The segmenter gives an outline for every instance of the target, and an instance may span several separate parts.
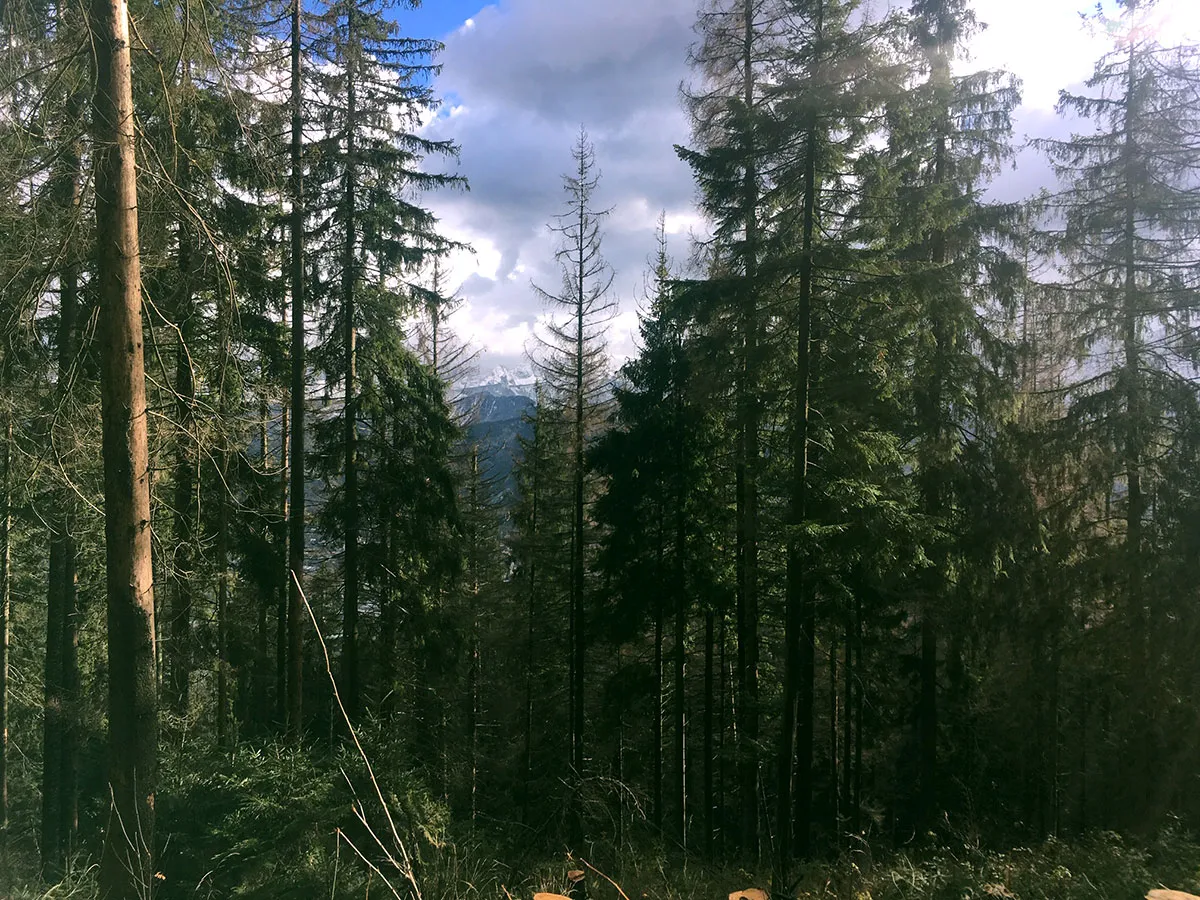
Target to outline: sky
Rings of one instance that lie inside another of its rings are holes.
[[[480,0],[426,0],[423,8],[398,15],[402,30],[413,37],[437,37],[446,44],[436,88],[444,104],[425,128],[427,136],[457,141],[462,153],[451,169],[467,177],[470,191],[430,193],[424,200],[440,218],[445,234],[472,245],[474,253],[456,253],[449,268],[449,287],[457,287],[463,303],[451,324],[481,351],[480,369],[521,366],[543,308],[531,284],[557,290],[562,279],[554,259],[555,239],[548,226],[565,203],[561,175],[571,167],[570,150],[582,124],[594,143],[600,179],[595,202],[610,212],[604,224],[604,254],[616,274],[612,289],[620,310],[610,329],[610,353],[615,366],[636,351],[637,315],[659,212],[665,210],[669,251],[681,266],[687,260],[692,236],[704,230],[689,169],[677,158],[672,145],[689,143],[689,126],[679,101],[679,86],[690,77],[687,60],[699,0],[501,0],[484,6]],[[1091,72],[1095,59],[1112,46],[1112,37],[1084,24],[1079,14],[1095,7],[1095,0],[975,0],[975,15],[988,26],[972,40],[970,60],[959,64],[963,71],[1003,67],[1022,80],[1023,102],[1016,115],[1014,141],[1020,147],[1031,137],[1067,136],[1071,128],[1053,110],[1060,88],[1079,89]],[[1022,149],[991,190],[998,199],[1017,200],[1053,183],[1049,167],[1033,149]],[[1160,0],[1148,21],[1171,41],[1200,39],[1200,1]],[[865,0],[880,9],[903,0]]]

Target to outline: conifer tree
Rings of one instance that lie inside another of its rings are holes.
[[[569,598],[570,646],[569,713],[571,792],[569,807],[571,838],[576,845],[584,838],[581,790],[584,776],[585,689],[587,633],[586,574],[590,540],[587,525],[590,498],[585,452],[605,399],[607,356],[603,329],[616,310],[608,292],[614,275],[602,256],[600,224],[607,212],[595,208],[595,192],[598,184],[593,147],[582,127],[572,152],[576,170],[562,178],[568,206],[550,229],[561,239],[556,255],[562,274],[562,287],[555,293],[535,287],[538,294],[553,313],[534,363],[541,373],[552,405],[560,412],[569,450],[568,476],[573,497],[570,536],[571,573]]]
[[[153,892],[154,820],[158,741],[155,657],[155,614],[150,532],[150,481],[142,325],[129,15],[126,3],[99,1],[90,8],[89,31],[96,50],[96,89],[93,107],[97,251],[96,275],[100,316],[101,387],[104,443],[106,564],[108,607],[108,715],[111,800],[100,872],[100,895],[107,900],[132,900]]]
[[[759,646],[759,478],[761,465],[762,373],[765,363],[763,304],[773,282],[763,271],[765,210],[762,198],[770,170],[771,138],[769,106],[764,87],[768,72],[781,56],[781,5],[773,0],[727,0],[702,9],[696,26],[702,37],[691,59],[700,78],[685,99],[692,119],[695,148],[675,148],[691,167],[701,192],[701,206],[714,222],[714,256],[724,277],[711,287],[723,297],[736,332],[735,368],[737,597],[736,601],[737,673],[738,796],[741,815],[739,839],[748,856],[757,855],[759,844],[759,711],[758,688]]]
[[[1118,550],[1111,558],[1121,599],[1114,614],[1124,636],[1124,672],[1118,684],[1129,711],[1113,736],[1127,791],[1118,802],[1130,827],[1149,812],[1143,786],[1153,782],[1152,761],[1164,746],[1165,735],[1152,724],[1164,701],[1164,669],[1155,663],[1154,645],[1168,617],[1146,586],[1154,564],[1154,494],[1163,480],[1159,461],[1169,458],[1177,425],[1187,420],[1196,390],[1183,372],[1194,363],[1194,331],[1187,322],[1197,307],[1196,247],[1198,206],[1192,172],[1200,147],[1200,56],[1194,47],[1163,46],[1139,21],[1152,4],[1128,0],[1119,19],[1112,22],[1118,45],[1098,61],[1084,93],[1061,93],[1059,112],[1093,124],[1092,129],[1063,140],[1040,141],[1058,173],[1061,189],[1046,199],[1048,249],[1061,262],[1062,278],[1050,287],[1077,340],[1073,351],[1087,373],[1071,390],[1072,439],[1101,452],[1093,476],[1082,487],[1123,521],[1120,529],[1096,521],[1100,533]]]
[[[441,47],[437,42],[400,36],[398,26],[384,15],[392,5],[378,0],[345,0],[326,7],[318,46],[333,70],[316,74],[315,86],[337,101],[326,105],[325,137],[313,176],[321,246],[312,248],[330,274],[323,282],[337,291],[324,305],[331,314],[340,352],[334,355],[327,346],[321,355],[327,373],[343,382],[344,410],[342,417],[344,586],[341,692],[351,716],[359,712],[359,662],[357,625],[359,609],[359,481],[357,404],[362,380],[372,378],[370,358],[360,359],[358,340],[362,330],[395,328],[404,317],[411,292],[387,287],[390,280],[405,279],[420,269],[432,254],[445,252],[448,244],[436,231],[434,215],[411,200],[413,191],[463,184],[462,178],[429,172],[422,164],[427,156],[453,156],[457,151],[451,143],[426,140],[415,132],[420,114],[436,106],[429,81],[438,69],[429,60]]]

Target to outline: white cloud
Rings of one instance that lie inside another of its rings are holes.
[[[590,129],[602,178],[596,205],[613,209],[606,226],[605,252],[617,273],[615,287],[622,307],[609,341],[617,360],[635,351],[637,302],[660,211],[665,209],[671,252],[680,264],[688,258],[688,234],[706,231],[694,205],[694,189],[687,166],[677,159],[672,144],[689,142],[688,123],[678,101],[678,86],[688,77],[687,52],[692,40],[697,0],[506,0],[480,9],[447,38],[439,91],[454,100],[440,116],[424,124],[429,136],[456,139],[462,147],[461,169],[471,183],[470,193],[429,197],[450,235],[475,245],[476,255],[458,254],[451,264],[451,281],[460,284],[467,301],[458,317],[461,330],[487,348],[484,365],[517,362],[544,312],[529,282],[553,289],[560,283],[547,224],[564,206],[560,175],[571,167],[570,148],[582,122]],[[960,63],[961,69],[1007,68],[1022,80],[1024,102],[1016,117],[1015,141],[1068,131],[1052,112],[1060,88],[1080,88],[1112,37],[1085,28],[1078,13],[1094,7],[1094,0],[974,0],[978,19],[990,26],[973,41],[971,59]],[[1000,199],[1017,200],[1050,183],[1050,170],[1035,152],[1024,151],[1017,171],[1003,172],[991,193]],[[1173,38],[1200,35],[1200,4],[1193,0],[1159,0],[1155,20]],[[894,7],[905,0],[880,0]]]

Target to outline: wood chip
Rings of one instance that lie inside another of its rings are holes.
[[[1165,889],[1155,889],[1149,891],[1146,895],[1146,900],[1200,900],[1200,896],[1185,892]]]

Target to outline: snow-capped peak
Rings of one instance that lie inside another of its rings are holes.
[[[526,367],[508,368],[499,364],[485,375],[476,378],[463,385],[463,390],[468,393],[517,394],[534,397],[536,380],[532,371]]]

